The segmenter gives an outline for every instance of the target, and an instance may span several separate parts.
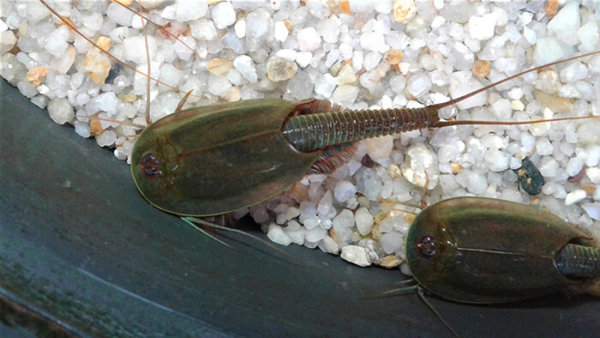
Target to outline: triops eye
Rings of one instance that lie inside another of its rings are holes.
[[[140,164],[142,170],[146,176],[151,178],[161,176],[162,172],[160,169],[160,164],[154,152],[147,152],[141,157]]]
[[[433,256],[436,254],[437,250],[436,243],[435,245],[434,239],[432,236],[426,235],[427,236],[423,236],[417,245],[418,250],[420,251],[421,255],[428,258]]]

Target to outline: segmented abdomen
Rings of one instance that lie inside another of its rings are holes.
[[[300,151],[310,151],[333,145],[351,142],[373,137],[387,135],[417,129],[431,127],[439,120],[437,111],[429,108],[415,108],[413,109],[391,109],[369,110],[347,110],[339,112],[309,114],[292,117],[284,124],[283,133],[290,143]]]
[[[556,264],[561,273],[570,278],[585,279],[596,278],[600,277],[600,248],[574,244],[568,244],[556,254]]]

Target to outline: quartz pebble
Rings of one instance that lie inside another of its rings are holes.
[[[48,107],[48,112],[51,119],[56,123],[60,125],[67,123],[71,123],[74,117],[74,113],[73,109],[69,103],[67,99],[54,99],[49,102]]]
[[[16,37],[12,31],[4,31],[0,32],[0,54],[6,53],[14,47],[17,41]]]
[[[393,7],[394,17],[395,21],[405,24],[414,18],[416,14],[416,6],[414,0],[394,0]]]
[[[212,18],[215,23],[216,28],[221,29],[225,28],[235,23],[236,15],[235,11],[231,3],[227,2],[220,2],[213,7],[211,14]]]
[[[367,252],[365,248],[359,246],[353,245],[348,245],[341,248],[341,258],[349,262],[362,267],[370,266],[371,264],[367,256]]]
[[[297,68],[296,63],[289,61],[279,57],[271,57],[267,63],[267,75],[269,79],[274,82],[278,82],[287,80],[292,78],[297,72]]]
[[[272,241],[280,245],[287,246],[291,244],[292,240],[289,235],[285,232],[283,230],[279,225],[272,223],[268,228],[267,237]]]

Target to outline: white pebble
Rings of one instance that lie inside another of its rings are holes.
[[[406,153],[406,159],[402,162],[401,167],[402,174],[407,181],[419,187],[428,189],[435,186],[437,183],[438,177],[436,168],[437,164],[437,160],[436,160],[433,152],[423,144],[421,143],[410,146]]]
[[[129,37],[123,40],[123,45],[128,46],[125,49],[125,59],[133,62],[139,64],[146,64],[147,62],[146,45],[144,37],[140,36],[136,36],[132,37]],[[157,46],[156,39],[150,35],[147,36],[148,44],[148,49],[151,59],[155,55],[157,50]]]
[[[486,40],[490,39],[494,35],[494,31],[497,19],[496,13],[489,13],[482,16],[473,16],[469,19],[468,26],[470,36],[474,39],[479,40]]]
[[[159,80],[174,87],[178,87],[181,80],[184,74],[182,70],[180,70],[171,64],[167,63],[161,66]]]
[[[303,245],[305,241],[305,237],[306,229],[303,227],[297,222],[293,220],[289,222],[288,223],[287,227],[284,228],[284,230],[288,236],[289,236],[293,243],[299,245]]]
[[[205,16],[208,10],[208,5],[207,0],[176,0],[176,20],[181,22],[185,22],[195,20]]]
[[[542,161],[540,166],[538,166],[538,168],[541,174],[545,177],[554,177],[557,175],[559,166],[558,162],[554,159],[550,157],[544,157]]]
[[[337,243],[330,237],[329,236],[325,236],[319,243],[318,247],[324,252],[336,255],[339,254],[339,247]]]
[[[12,31],[2,31],[4,32],[0,32],[0,54],[3,54],[7,52],[12,49],[15,45],[17,41],[16,37]]]
[[[247,47],[250,51],[254,51],[271,35],[272,23],[271,14],[264,8],[259,8],[249,13],[246,17],[246,39]]]
[[[308,230],[314,229],[315,228],[319,226],[321,222],[320,218],[316,216],[310,216],[312,217],[305,218],[303,221],[304,227]]]
[[[314,90],[317,95],[321,95],[322,97],[326,98],[330,97],[337,84],[337,79],[328,73],[321,76],[318,76],[315,82]]]
[[[490,149],[484,153],[484,158],[489,165],[489,169],[494,172],[501,172],[507,170],[509,166],[509,155],[497,149]]]
[[[96,139],[97,144],[101,147],[109,147],[113,145],[115,143],[116,139],[116,134],[114,131],[110,130],[105,130],[105,131],[95,137]]]
[[[590,179],[592,183],[596,184],[600,184],[600,168],[594,167],[590,168],[586,168],[586,176]]]
[[[128,26],[131,22],[134,13],[120,5],[116,3],[110,3],[106,11],[107,17],[114,22],[122,26]]]
[[[599,39],[599,29],[597,21],[591,21],[580,27],[577,33],[578,37],[581,42],[581,48],[583,52],[593,51]]]
[[[201,41],[209,41],[216,40],[217,36],[217,32],[215,27],[212,21],[205,19],[200,19],[202,20],[194,21],[190,26],[192,36]]]
[[[333,198],[332,193],[331,191],[327,191],[323,196],[319,202],[318,205],[317,210],[319,214],[319,215],[324,216],[328,215],[332,207]]]
[[[288,29],[283,21],[277,21],[274,26],[274,36],[277,41],[283,42],[287,39],[289,34],[289,30]]]
[[[89,115],[94,114],[98,112],[106,112],[110,116],[111,116],[117,113],[118,106],[119,100],[114,92],[108,92],[97,96],[89,101],[85,108]]]
[[[278,244],[285,246],[287,246],[292,243],[292,241],[289,235],[283,231],[282,227],[274,223],[271,223],[268,228],[267,237],[272,241]]]
[[[580,201],[586,198],[587,197],[587,193],[582,189],[578,189],[568,193],[567,194],[565,198],[565,205],[571,205]]]
[[[450,80],[450,86],[449,90],[452,98],[456,98],[483,87],[483,85],[477,80],[473,78],[471,72],[460,71],[452,73]],[[467,99],[456,104],[458,108],[463,110],[484,105],[487,100],[487,92],[484,92]]]
[[[300,52],[296,54],[296,62],[299,66],[303,68],[307,67],[310,63],[312,59],[312,53],[310,52]]]
[[[321,39],[318,33],[314,27],[307,27],[309,28],[304,28],[298,31],[297,41],[299,49],[304,52],[309,51],[313,51],[319,48],[321,44]]]
[[[365,70],[370,71],[375,69],[382,59],[382,55],[378,52],[370,52],[365,55],[363,63]],[[381,76],[380,77],[378,73],[376,78],[378,81]]]
[[[349,262],[362,267],[370,266],[372,264],[368,258],[367,252],[365,248],[359,246],[353,245],[348,245],[341,248],[341,258]]]
[[[48,36],[47,41],[44,47],[49,53],[58,58],[63,56],[68,46],[67,40],[69,37],[69,29],[65,26],[59,26]]]
[[[534,63],[537,65],[541,65],[556,61],[567,57],[571,51],[571,48],[560,41],[554,38],[550,37],[545,37],[537,40],[534,53]]]
[[[581,205],[581,206],[592,219],[596,220],[600,220],[600,203],[585,203]]]
[[[550,155],[553,153],[554,148],[552,144],[550,142],[547,137],[539,137],[536,143],[536,149],[538,154],[543,156]]]
[[[48,110],[50,118],[56,123],[60,125],[67,123],[72,123],[74,117],[74,113],[73,109],[68,100],[63,98],[64,99],[53,99],[49,102],[48,106]]]
[[[300,219],[304,219],[318,215],[317,214],[317,210],[315,204],[311,202],[307,201],[304,201],[300,203],[300,209],[299,207],[300,213]]]
[[[379,137],[367,139],[365,142],[367,147],[367,152],[371,159],[377,162],[385,159],[389,159],[391,155],[393,148],[393,142],[394,138],[393,135],[388,135]]]
[[[332,227],[333,225],[334,229],[347,228],[349,229],[353,227],[355,221],[353,212],[347,209],[343,209],[334,219],[333,217],[333,222]]]
[[[91,136],[89,124],[84,122],[79,121],[75,120],[77,121],[74,121],[75,132],[79,135],[84,138],[87,138]]]
[[[341,203],[345,202],[347,200],[351,197],[354,196],[357,190],[355,186],[351,182],[347,181],[339,181],[336,185],[334,189],[334,196],[337,201]]]
[[[240,38],[240,39],[245,37],[246,33],[246,21],[242,19],[242,20],[237,21],[235,25],[234,26],[234,31],[237,37]]]
[[[355,213],[355,220],[357,229],[359,233],[363,236],[368,235],[371,231],[374,223],[374,219],[366,207],[360,207]]]
[[[21,94],[29,98],[31,98],[38,94],[38,90],[28,81],[26,80],[22,80],[17,83],[17,87]],[[44,94],[46,93],[41,93]]]
[[[393,253],[398,250],[402,247],[403,237],[401,233],[395,232],[389,232],[382,235],[380,239],[380,243],[385,253],[389,254]]]
[[[366,32],[361,35],[360,40],[360,44],[363,49],[369,50],[375,52],[383,53],[387,52],[390,48],[385,42],[384,35],[380,32]]]
[[[336,88],[333,93],[331,97],[331,102],[336,104],[345,105],[353,104],[357,97],[359,92],[359,88],[355,86],[347,85],[341,85]]]
[[[236,14],[234,9],[230,2],[221,2],[216,4],[211,12],[211,16],[215,24],[218,29],[222,29],[229,26],[234,23],[236,18]]]
[[[575,157],[570,159],[569,160],[566,167],[566,168],[568,175],[571,177],[575,176],[580,173],[582,169],[584,164],[582,160],[579,158]]]
[[[252,60],[249,56],[245,55],[240,55],[233,60],[233,65],[237,71],[239,71],[242,76],[251,83],[256,83],[258,79],[255,66]]]
[[[546,27],[549,32],[556,36],[561,40],[569,44],[573,45],[577,43],[577,39],[573,39],[577,34],[577,30],[579,29],[580,21],[579,10],[580,12],[580,3],[570,1],[566,3],[548,23]]]
[[[232,86],[230,82],[228,81],[227,77],[223,76],[215,75],[211,73],[208,78],[208,91],[214,95],[218,96],[222,96],[226,94],[230,90]]]
[[[361,13],[370,12],[373,10],[375,1],[369,0],[349,0],[348,3],[351,12],[354,13]]]
[[[321,241],[326,236],[327,232],[327,231],[319,227],[317,227],[306,231],[305,236],[305,241],[315,243]]]
[[[486,178],[482,175],[468,170],[464,170],[456,175],[456,180],[459,184],[470,192],[474,194],[481,194],[486,191],[487,187],[487,182]]]

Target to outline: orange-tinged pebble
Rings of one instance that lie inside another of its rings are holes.
[[[286,20],[284,20],[284,25],[285,25],[287,29],[291,31],[293,27],[292,23],[290,21]]]
[[[405,24],[414,18],[416,14],[416,6],[414,0],[394,0],[393,9],[394,17],[395,21]]]
[[[552,19],[556,14],[558,10],[558,6],[559,6],[558,0],[548,0],[545,5],[544,10],[549,19]]]
[[[93,48],[88,52],[84,61],[84,68],[89,74],[91,80],[98,85],[103,85],[110,71],[111,67],[110,59],[99,50],[97,48]],[[107,37],[101,36],[97,41],[98,46],[107,51],[110,47],[110,39]]]
[[[385,58],[385,61],[392,65],[395,65],[399,63],[402,59],[403,55],[402,51],[394,49],[390,49],[385,55],[384,60]]]
[[[476,77],[481,78],[488,76],[490,72],[491,68],[491,64],[489,61],[481,60],[476,60],[473,65],[472,70],[473,73]]]
[[[596,186],[593,184],[587,184],[585,185],[581,185],[580,188],[585,191],[588,195],[593,195],[596,190]]]
[[[211,73],[215,75],[221,75],[221,76],[226,74],[231,70],[233,69],[233,65],[231,60],[223,59],[219,58],[215,58],[210,60],[207,62],[207,70]]]
[[[402,260],[398,257],[394,255],[390,255],[383,257],[379,265],[385,268],[390,269],[398,267],[402,262]]]
[[[452,169],[453,174],[457,174],[463,171],[464,169],[460,163],[456,162],[451,162],[450,165],[451,171]]]
[[[337,235],[336,231],[332,228],[329,231],[329,236],[337,243],[338,243],[337,239]]]
[[[341,12],[345,14],[349,14],[351,13],[349,4],[349,0],[341,0],[339,4],[339,8]]]
[[[106,51],[108,51],[110,48],[111,39],[109,38],[105,36],[100,36],[97,41],[96,44],[102,49]]]
[[[234,86],[229,90],[227,94],[226,94],[221,97],[224,101],[231,102],[239,101],[241,97],[240,89],[239,88]]]
[[[48,73],[48,68],[44,66],[37,66],[39,67],[35,67],[28,71],[27,75],[27,79],[32,85],[36,87],[40,85],[41,84]]]
[[[104,129],[103,129],[100,121],[97,115],[92,115],[90,118],[90,133],[93,135],[98,135],[102,133],[103,133]]]
[[[128,6],[132,4],[133,2],[133,0],[114,0],[117,2],[122,4],[123,5]]]

